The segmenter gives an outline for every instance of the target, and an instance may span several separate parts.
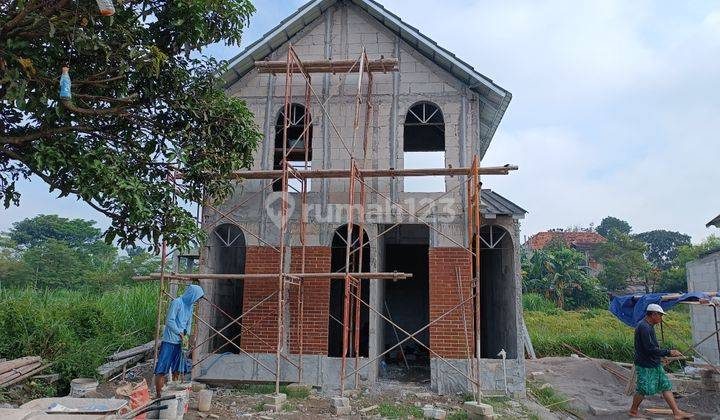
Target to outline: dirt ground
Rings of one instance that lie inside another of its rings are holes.
[[[526,369],[529,379],[540,384],[546,383],[568,399],[573,399],[567,403],[581,413],[585,419],[609,419],[626,418],[631,401],[631,397],[625,395],[626,383],[598,365],[601,360],[592,360],[580,358],[556,357],[527,361]],[[697,419],[720,419],[720,393],[699,389],[675,394],[680,408],[695,414]],[[657,396],[643,402],[640,408],[668,408],[661,396]],[[654,414],[653,418],[663,418]]]
[[[192,393],[190,401],[190,410],[184,418],[190,420],[218,418],[223,419],[252,418],[269,419],[301,419],[334,418],[331,396],[313,389],[308,395],[288,393],[288,399],[280,413],[265,410],[263,402],[264,395],[272,392],[273,387],[270,383],[262,385],[241,385],[207,386],[214,391],[211,412],[201,414],[197,409],[197,393]],[[431,391],[428,383],[418,383],[394,381],[381,381],[371,390],[346,390],[353,411],[350,418],[403,418],[422,417],[422,407],[429,404],[446,411],[448,419],[463,419],[468,417],[462,409],[462,403],[470,397],[465,395],[439,396]],[[503,396],[485,398],[483,402],[493,405],[499,419],[515,419],[558,418],[554,416],[537,416],[537,412],[543,408],[525,400],[519,402]],[[148,366],[142,366],[128,372],[127,379],[132,382],[138,382],[144,378],[152,385],[152,373]],[[112,397],[115,393],[115,389],[123,382],[115,381],[101,384],[97,391],[100,397]],[[155,393],[151,390],[151,397]]]
[[[528,377],[528,399],[513,399],[503,396],[484,396],[483,402],[493,405],[497,419],[626,419],[631,398],[624,395],[625,383],[601,367],[598,361],[579,358],[553,357],[527,361],[526,370]],[[190,409],[185,418],[189,420],[254,418],[265,419],[301,419],[334,418],[331,396],[317,390],[301,393],[288,392],[288,399],[280,413],[264,410],[263,397],[275,391],[272,384],[207,386],[214,391],[211,412],[201,414],[197,409],[197,393],[191,394]],[[380,381],[371,389],[345,391],[351,402],[352,413],[348,418],[403,418],[422,417],[422,407],[429,404],[446,411],[448,419],[458,420],[468,418],[462,408],[463,402],[471,397],[464,395],[439,396],[431,391],[428,383],[418,383],[394,381]],[[678,394],[680,407],[695,414],[697,419],[720,419],[720,394],[693,388],[683,390]],[[148,363],[127,371],[126,379],[131,382],[147,380],[153,396],[152,372]],[[116,388],[123,383],[116,381],[102,383],[93,397],[114,397]],[[656,397],[644,402],[643,407],[667,408],[661,398]],[[551,388],[554,400],[544,400],[538,396],[538,389]],[[657,415],[647,417],[664,418]]]

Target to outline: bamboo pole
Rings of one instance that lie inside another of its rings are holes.
[[[439,176],[459,176],[471,174],[472,168],[437,168],[415,169],[358,169],[358,174],[365,178],[408,177]],[[348,178],[350,174],[350,170],[342,169],[311,169],[313,170],[303,171],[297,174],[298,178],[303,179],[311,179]],[[250,171],[236,171],[227,175],[234,179],[275,179],[282,175],[282,170],[254,170]],[[497,167],[488,167],[478,168],[478,175],[507,175],[512,171],[518,170],[518,166],[512,165],[506,165]]]

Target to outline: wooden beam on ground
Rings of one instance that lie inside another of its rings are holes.
[[[106,358],[110,361],[116,361],[132,357],[137,355],[151,352],[153,350],[155,343],[155,339],[149,342],[136,347],[115,353]]]
[[[140,361],[144,356],[144,354],[137,354],[137,355],[116,361],[112,361],[100,366],[96,369],[97,373],[104,379],[110,378],[113,374],[120,372],[124,369]]]
[[[360,71],[358,60],[315,60],[313,61],[302,61],[302,68],[296,63],[292,63],[292,72],[298,74],[303,70],[307,73],[326,73],[341,74]],[[398,60],[394,58],[383,58],[381,59],[368,61],[367,68],[363,71],[381,73],[394,72],[399,71]],[[255,65],[259,73],[272,74],[285,74],[287,67],[287,61],[256,61]]]
[[[426,169],[382,169],[358,170],[359,178],[400,177],[441,176],[454,176],[469,175],[471,168],[430,168]],[[317,170],[300,170],[293,174],[300,179],[346,178],[350,177],[350,170],[319,169]],[[256,171],[236,171],[230,174],[230,177],[236,179],[278,179],[283,175],[283,170],[258,170]],[[510,171],[514,171],[519,168],[514,165],[505,165],[497,167],[485,167],[478,170],[479,175],[507,175]]]
[[[278,280],[278,274],[180,274],[176,274],[164,274],[164,279],[179,280]],[[402,280],[409,279],[413,277],[412,273],[389,272],[378,272],[374,273],[349,273],[349,276],[355,279],[396,280]],[[344,280],[346,273],[286,273],[285,276],[289,278],[306,278],[336,280]],[[134,276],[132,280],[143,281],[156,280],[160,279],[160,273],[153,273],[147,276]]]

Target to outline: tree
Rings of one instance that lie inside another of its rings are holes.
[[[554,301],[560,309],[575,309],[583,307],[592,307],[604,305],[606,301],[596,279],[587,274],[583,268],[585,264],[585,256],[576,250],[560,243],[556,243],[551,247],[535,251],[531,257],[523,256],[523,282],[525,291],[540,293],[550,300]]]
[[[620,233],[625,234],[629,234],[631,231],[631,227],[629,223],[623,220],[610,216],[603,219],[596,229],[597,233],[606,238],[609,238],[613,230],[617,230]]]
[[[131,282],[131,277],[135,275],[144,275],[158,270],[159,258],[139,248],[130,248],[131,252],[126,256],[120,256],[117,248],[101,239],[100,230],[94,227],[95,222],[79,219],[70,220],[53,215],[42,215],[15,223],[8,235],[0,235],[0,282],[3,286],[47,288],[91,288],[96,290],[114,287],[120,284]]]
[[[101,239],[101,230],[95,227],[96,222],[91,220],[73,219],[62,218],[56,215],[39,215],[32,218],[28,218],[18,222],[14,223],[8,234],[9,239],[13,241],[19,246],[25,248],[30,248],[38,245],[50,239],[66,242],[72,246],[77,247],[94,243]]]
[[[656,292],[687,292],[686,264],[689,262],[699,258],[703,253],[718,249],[720,249],[720,237],[711,235],[702,242],[696,245],[682,245],[677,250],[677,255],[671,266],[671,268],[663,272],[656,288]]]
[[[595,255],[603,268],[597,277],[607,289],[613,291],[621,291],[628,287],[629,281],[639,281],[643,283],[648,294],[650,290],[650,282],[653,277],[650,271],[652,267],[645,258],[647,247],[645,243],[613,228],[608,235],[608,241],[600,245]]]
[[[655,268],[662,270],[669,269],[677,256],[677,251],[678,247],[691,244],[691,240],[690,236],[677,232],[662,230],[655,230],[633,235],[638,239],[646,243],[648,247],[646,258],[652,263]]]
[[[117,239],[122,247],[144,240],[157,247],[163,236],[172,247],[185,245],[200,233],[192,214],[174,201],[221,200],[231,193],[234,183],[226,174],[251,165],[253,153],[261,136],[244,101],[226,96],[222,78],[227,63],[198,55],[202,48],[216,42],[237,45],[254,9],[249,0],[129,0],[115,3],[116,13],[111,17],[100,16],[95,0],[19,1],[0,1],[0,187],[0,198],[6,207],[20,202],[17,180],[37,175],[62,196],[73,194],[112,220],[105,236],[108,243]],[[72,82],[71,99],[60,98],[58,81],[62,69],[69,65]]]

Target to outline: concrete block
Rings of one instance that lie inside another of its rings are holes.
[[[286,390],[293,392],[311,392],[312,390],[312,386],[308,384],[300,383],[291,383],[286,386]]]
[[[334,414],[339,416],[344,415],[349,415],[351,412],[351,408],[349,398],[345,397],[341,397],[337,396],[332,398],[333,406],[333,410]]]
[[[270,395],[266,395],[263,397],[264,407],[265,411],[281,412],[284,403],[286,402],[287,398],[286,394],[272,394]]]
[[[263,397],[263,401],[265,404],[276,405],[281,405],[287,401],[287,397],[286,394],[281,393],[279,394],[274,394],[266,395]]]
[[[494,417],[493,408],[491,405],[480,403],[473,401],[468,401],[463,404],[463,408],[466,410],[469,419],[489,419]]]
[[[447,415],[446,411],[440,408],[437,408],[429,404],[422,407],[423,413],[423,418],[430,419],[441,420],[445,419]]]

